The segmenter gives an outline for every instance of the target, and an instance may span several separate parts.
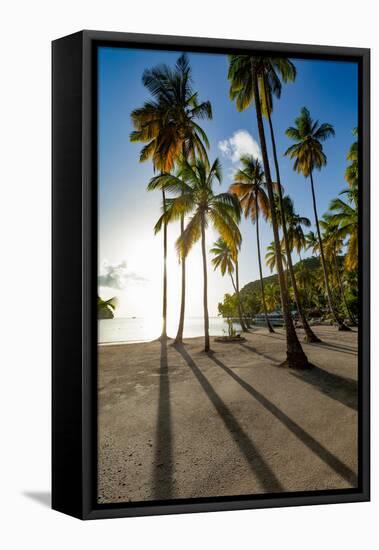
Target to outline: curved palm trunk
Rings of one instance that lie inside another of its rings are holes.
[[[287,227],[283,202],[283,196],[280,178],[280,173],[277,155],[275,137],[270,113],[268,108],[268,119],[270,131],[272,146],[275,169],[278,187],[279,201],[283,235],[287,259],[287,277],[289,273],[292,284],[296,305],[305,333],[305,342],[318,342],[322,341],[314,334],[309,324],[304,313],[293,268],[291,253],[288,236]],[[268,105],[267,96],[267,90],[265,85],[266,105]]]
[[[351,322],[355,327],[356,325],[356,321],[352,314],[347,302],[342,282],[336,254],[335,250],[333,250],[333,257],[336,271],[337,279],[340,291],[341,296],[343,301],[349,318]]]
[[[288,295],[283,268],[281,254],[281,249],[276,215],[272,181],[270,171],[263,122],[257,75],[252,66],[253,72],[253,80],[255,104],[258,129],[265,175],[268,190],[273,230],[279,280],[280,286],[283,316],[285,324],[287,348],[286,350],[287,358],[283,365],[293,368],[305,369],[310,366],[307,358],[298,339],[290,312],[289,306]]]
[[[205,225],[204,212],[201,218],[201,245],[202,249],[203,269],[203,281],[204,285],[203,290],[203,297],[204,319],[204,334],[205,340],[204,351],[206,352],[210,351],[209,328],[209,319],[207,297],[207,273],[206,256],[205,233]]]
[[[185,305],[186,283],[186,266],[185,264],[186,260],[184,254],[181,260],[181,299],[180,316],[177,334],[175,340],[175,344],[181,344],[183,341],[184,319],[185,313]],[[180,226],[181,236],[183,235],[184,229],[184,216],[182,216],[180,220]]]
[[[313,173],[311,169],[310,176],[313,205],[315,219],[318,238],[319,244],[321,261],[323,270],[325,286],[327,294],[328,303],[330,312],[334,318],[339,330],[346,331],[351,330],[343,322],[340,318],[335,309],[332,299],[327,270],[324,253],[322,240],[318,217],[316,200],[314,188],[313,177]]]
[[[262,299],[262,303],[265,317],[267,328],[270,333],[274,333],[275,332],[269,320],[268,315],[266,303],[264,286],[262,270],[261,257],[260,247],[259,226],[259,215],[258,204],[257,193],[255,193],[255,198],[256,220],[256,229],[257,249],[258,261],[259,265],[260,281]]]
[[[237,297],[237,305],[239,317],[239,321],[243,332],[248,332],[245,322],[244,322],[242,309],[239,290],[239,280],[238,263],[238,259],[235,263],[236,267],[236,281],[235,283],[233,278],[232,273],[230,273],[231,281]]]
[[[167,339],[167,223],[165,220],[163,230],[163,253],[164,257],[163,276],[163,295],[162,318],[162,328],[161,339]],[[162,188],[163,212],[164,214],[166,210],[166,201],[165,192]]]

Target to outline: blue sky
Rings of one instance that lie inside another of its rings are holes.
[[[132,129],[129,113],[150,97],[141,82],[143,70],[161,63],[174,64],[181,52],[100,47],[99,52],[99,105],[99,269],[102,275],[101,295],[108,296],[118,294],[120,302],[119,316],[159,316],[162,263],[161,236],[153,236],[153,226],[160,213],[160,194],[146,192],[147,183],[153,174],[151,162],[139,163],[140,144],[130,143],[129,136]],[[315,183],[320,216],[327,210],[329,203],[344,187],[344,171],[347,163],[346,154],[353,140],[352,129],[357,126],[358,108],[358,72],[356,64],[347,62],[304,60],[293,59],[297,69],[296,82],[283,86],[282,97],[274,106],[273,122],[276,135],[282,182],[286,192],[294,199],[296,211],[314,221],[309,182],[293,171],[291,161],[282,155],[291,142],[285,135],[286,128],[293,124],[302,107],[306,105],[314,119],[333,124],[337,136],[325,142],[324,149],[329,164],[321,171],[315,174]],[[201,122],[210,140],[209,156],[211,160],[218,156],[222,162],[224,178],[219,192],[228,190],[233,172],[238,168],[237,156],[242,151],[260,154],[255,114],[252,107],[239,114],[229,98],[229,84],[227,78],[227,59],[225,55],[189,53],[194,88],[198,91],[200,100],[211,100],[214,119]],[[242,285],[258,277],[254,226],[243,220],[241,227],[243,242],[240,258],[240,276]],[[187,316],[202,316],[200,245],[191,252],[188,262],[189,282]],[[178,306],[180,287],[180,273],[174,247],[178,229],[174,224],[170,229],[169,243],[170,291],[168,311],[173,323]],[[217,315],[217,304],[226,292],[233,292],[230,282],[213,271],[209,264],[210,281],[209,308],[211,315]],[[261,244],[263,255],[266,247],[273,239],[271,227],[261,221]],[[211,246],[217,236],[211,229],[207,235],[207,245]],[[265,265],[264,274],[270,274]]]

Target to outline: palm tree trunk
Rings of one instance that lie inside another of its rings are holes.
[[[239,316],[241,318],[244,323],[246,329],[245,332],[248,332],[248,328],[250,328],[250,325],[248,319],[246,319],[246,317],[243,306],[242,307],[242,302],[240,298],[239,285],[239,281],[238,283],[238,287],[234,281],[232,274],[230,272],[230,275],[232,283],[233,288],[236,294],[238,299],[237,304],[238,309],[240,309]],[[242,328],[242,324],[240,320],[240,322]]]
[[[266,303],[264,286],[262,270],[261,255],[260,248],[259,225],[259,217],[258,202],[257,193],[255,193],[255,198],[256,220],[256,229],[257,249],[258,261],[259,265],[260,281],[262,299],[262,303],[265,317],[267,328],[270,333],[274,333],[275,332],[269,320],[268,315]]]
[[[288,236],[287,226],[283,201],[283,195],[280,178],[280,173],[277,155],[275,137],[270,113],[268,108],[268,119],[270,131],[272,146],[279,196],[279,202],[283,234],[287,259],[287,268],[289,272],[292,284],[296,304],[305,334],[305,341],[308,342],[322,342],[314,333],[309,325],[303,310],[294,272]],[[266,106],[268,104],[266,83],[264,87],[265,91]]]
[[[178,329],[177,334],[175,340],[175,344],[182,344],[183,340],[184,322],[185,312],[186,284],[186,259],[184,255],[181,259],[181,300],[180,315]],[[184,230],[184,216],[181,216],[180,221],[180,236],[182,237]],[[184,145],[183,144],[182,153],[184,158],[186,158]]]
[[[311,169],[310,174],[311,188],[312,194],[313,206],[315,219],[318,238],[320,250],[320,254],[324,277],[325,286],[327,294],[328,303],[330,312],[334,318],[339,330],[349,331],[350,329],[343,322],[340,318],[335,309],[333,303],[329,283],[327,270],[324,253],[322,240],[318,217],[316,200],[314,188],[313,177],[313,173]]]
[[[203,269],[203,281],[204,285],[203,290],[203,297],[204,319],[204,331],[205,341],[204,352],[210,352],[209,327],[208,303],[207,301],[207,272],[206,255],[205,232],[205,224],[204,213],[202,213],[201,222],[201,245],[202,249]]]
[[[162,318],[162,328],[161,339],[167,339],[167,223],[168,222],[164,221],[163,234],[163,253],[164,257],[163,268],[163,295]],[[164,189],[162,189],[163,213],[167,212],[166,211],[166,200],[165,193]]]
[[[275,205],[272,181],[270,171],[263,122],[257,75],[253,66],[253,81],[255,104],[258,130],[262,154],[263,163],[269,198],[277,262],[278,273],[280,285],[281,296],[283,315],[285,324],[287,348],[286,350],[287,358],[283,365],[293,368],[305,369],[310,366],[307,358],[298,339],[290,312],[288,300],[288,296],[284,274],[281,255],[281,248],[275,209]]]
[[[186,266],[185,264],[186,260],[184,255],[182,255],[181,260],[181,301],[180,316],[177,334],[175,340],[175,344],[181,344],[183,341],[184,319],[185,313],[185,304],[186,282]],[[180,222],[180,226],[181,236],[183,235],[184,229],[184,216],[181,216]]]
[[[337,279],[340,291],[341,296],[343,301],[349,318],[351,322],[354,326],[356,325],[356,321],[353,316],[347,302],[342,282],[336,254],[335,250],[332,251],[336,271]]]
[[[239,290],[239,271],[238,258],[235,263],[236,267],[236,280],[235,289],[237,297],[237,304],[239,316],[240,324],[243,332],[248,332],[246,325],[244,321],[242,313],[242,309]]]

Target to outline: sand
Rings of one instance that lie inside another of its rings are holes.
[[[247,335],[246,342],[230,344],[211,342],[214,353],[210,355],[203,353],[203,338],[188,339],[181,350],[157,342],[108,346],[99,346],[98,489],[98,503],[274,493],[278,492],[351,488],[357,486],[357,332],[339,332],[333,327],[315,327],[315,331],[324,344],[304,344],[304,350],[315,367],[309,371],[295,371],[277,366],[285,357],[285,341],[282,329],[273,335],[260,328]]]

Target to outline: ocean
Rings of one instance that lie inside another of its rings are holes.
[[[121,343],[144,342],[150,341],[159,337],[161,330],[161,324],[159,320],[146,319],[142,318],[115,318],[113,319],[104,319],[98,321],[98,342],[103,344],[108,343]],[[185,320],[184,329],[184,338],[198,337],[204,335],[204,327],[203,318],[189,318]],[[209,317],[209,331],[211,336],[221,336],[228,333],[227,323],[222,318],[216,317]],[[172,326],[169,323],[167,331],[169,337],[176,337],[177,323]],[[234,322],[234,328],[240,332],[240,325]]]

